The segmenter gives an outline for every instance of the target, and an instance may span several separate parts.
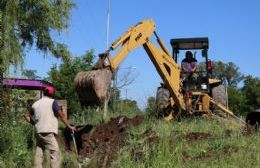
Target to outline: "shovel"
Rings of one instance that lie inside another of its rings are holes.
[[[75,150],[76,156],[77,156],[78,168],[81,168],[82,167],[80,163],[79,162],[78,152],[76,143],[75,138],[74,131],[72,131],[71,135],[72,137]]]

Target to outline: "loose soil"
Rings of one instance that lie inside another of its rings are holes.
[[[144,161],[145,157],[145,153],[148,153],[144,151],[147,146],[151,152],[153,151],[154,147],[159,144],[160,139],[159,138],[155,131],[154,131],[150,128],[143,133],[137,136],[137,141],[142,140],[141,143],[136,144],[132,147],[131,152],[131,158],[133,161],[140,162]]]
[[[198,141],[207,140],[210,136],[210,134],[209,133],[197,132],[192,132],[188,134],[185,136],[185,139],[190,143]]]
[[[79,131],[75,133],[76,144],[78,148],[79,158],[83,159],[87,157],[91,159],[89,167],[109,167],[112,161],[116,160],[119,150],[123,147],[125,142],[128,135],[128,131],[127,130],[131,127],[135,127],[139,125],[143,122],[144,118],[143,116],[137,116],[133,118],[129,118],[125,116],[118,116],[120,117],[113,118],[107,123],[98,125],[92,130],[93,126],[89,125],[83,126],[78,126]],[[73,147],[73,142],[70,134],[67,129],[64,134],[66,145],[67,150],[73,150],[74,146]]]
[[[182,155],[182,159],[184,162],[191,161],[211,161],[215,159],[220,156],[223,157],[228,157],[233,154],[237,153],[239,150],[239,148],[237,147],[227,147],[229,148],[225,148],[218,151],[208,151],[202,152],[195,156],[193,156],[189,155],[186,151],[182,152],[181,157]]]

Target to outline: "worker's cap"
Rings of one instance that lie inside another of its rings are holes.
[[[44,88],[44,92],[48,94],[50,96],[54,96],[55,89],[53,89],[55,88],[51,86],[47,86]]]

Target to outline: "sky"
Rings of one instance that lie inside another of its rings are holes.
[[[110,0],[110,20],[109,43],[110,44],[125,32],[128,28],[145,19],[152,18],[156,25],[156,31],[171,52],[170,39],[175,38],[204,37],[209,37],[209,56],[212,61],[234,62],[239,67],[241,72],[246,75],[252,75],[256,77],[260,77],[260,70],[259,66],[260,58],[260,0],[193,0]],[[80,56],[90,49],[94,49],[96,55],[106,50],[106,32],[108,0],[72,0],[77,5],[71,12],[70,27],[62,33],[54,35],[55,39],[68,45],[69,49],[74,56]],[[144,108],[148,97],[155,96],[157,88],[161,81],[160,77],[143,48],[139,48],[130,53],[120,66],[119,72],[123,74],[127,71],[131,71],[131,75],[136,76],[134,83],[127,87],[121,89],[121,96],[136,100],[140,108]],[[25,68],[37,70],[39,76],[46,77],[51,65],[56,63],[59,64],[60,60],[50,56],[46,56],[34,49],[26,53]]]

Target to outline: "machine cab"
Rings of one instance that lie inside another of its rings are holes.
[[[178,63],[178,59],[182,59],[179,62],[185,57],[178,58],[181,57],[179,55],[180,51],[190,51],[196,53],[198,50],[202,52],[200,54],[205,61],[201,61],[205,63],[201,69],[198,67],[197,71],[195,73],[197,77],[192,87],[193,89],[191,90],[200,91],[209,92],[209,79],[211,75],[212,71],[212,66],[211,62],[208,58],[208,52],[209,42],[207,37],[202,37],[198,38],[183,38],[171,39],[171,41],[170,41],[173,51],[173,56],[174,60]],[[192,54],[196,57],[198,55],[194,54]],[[181,72],[181,76],[183,76],[183,72]],[[186,84],[184,83],[184,85],[188,85]]]

